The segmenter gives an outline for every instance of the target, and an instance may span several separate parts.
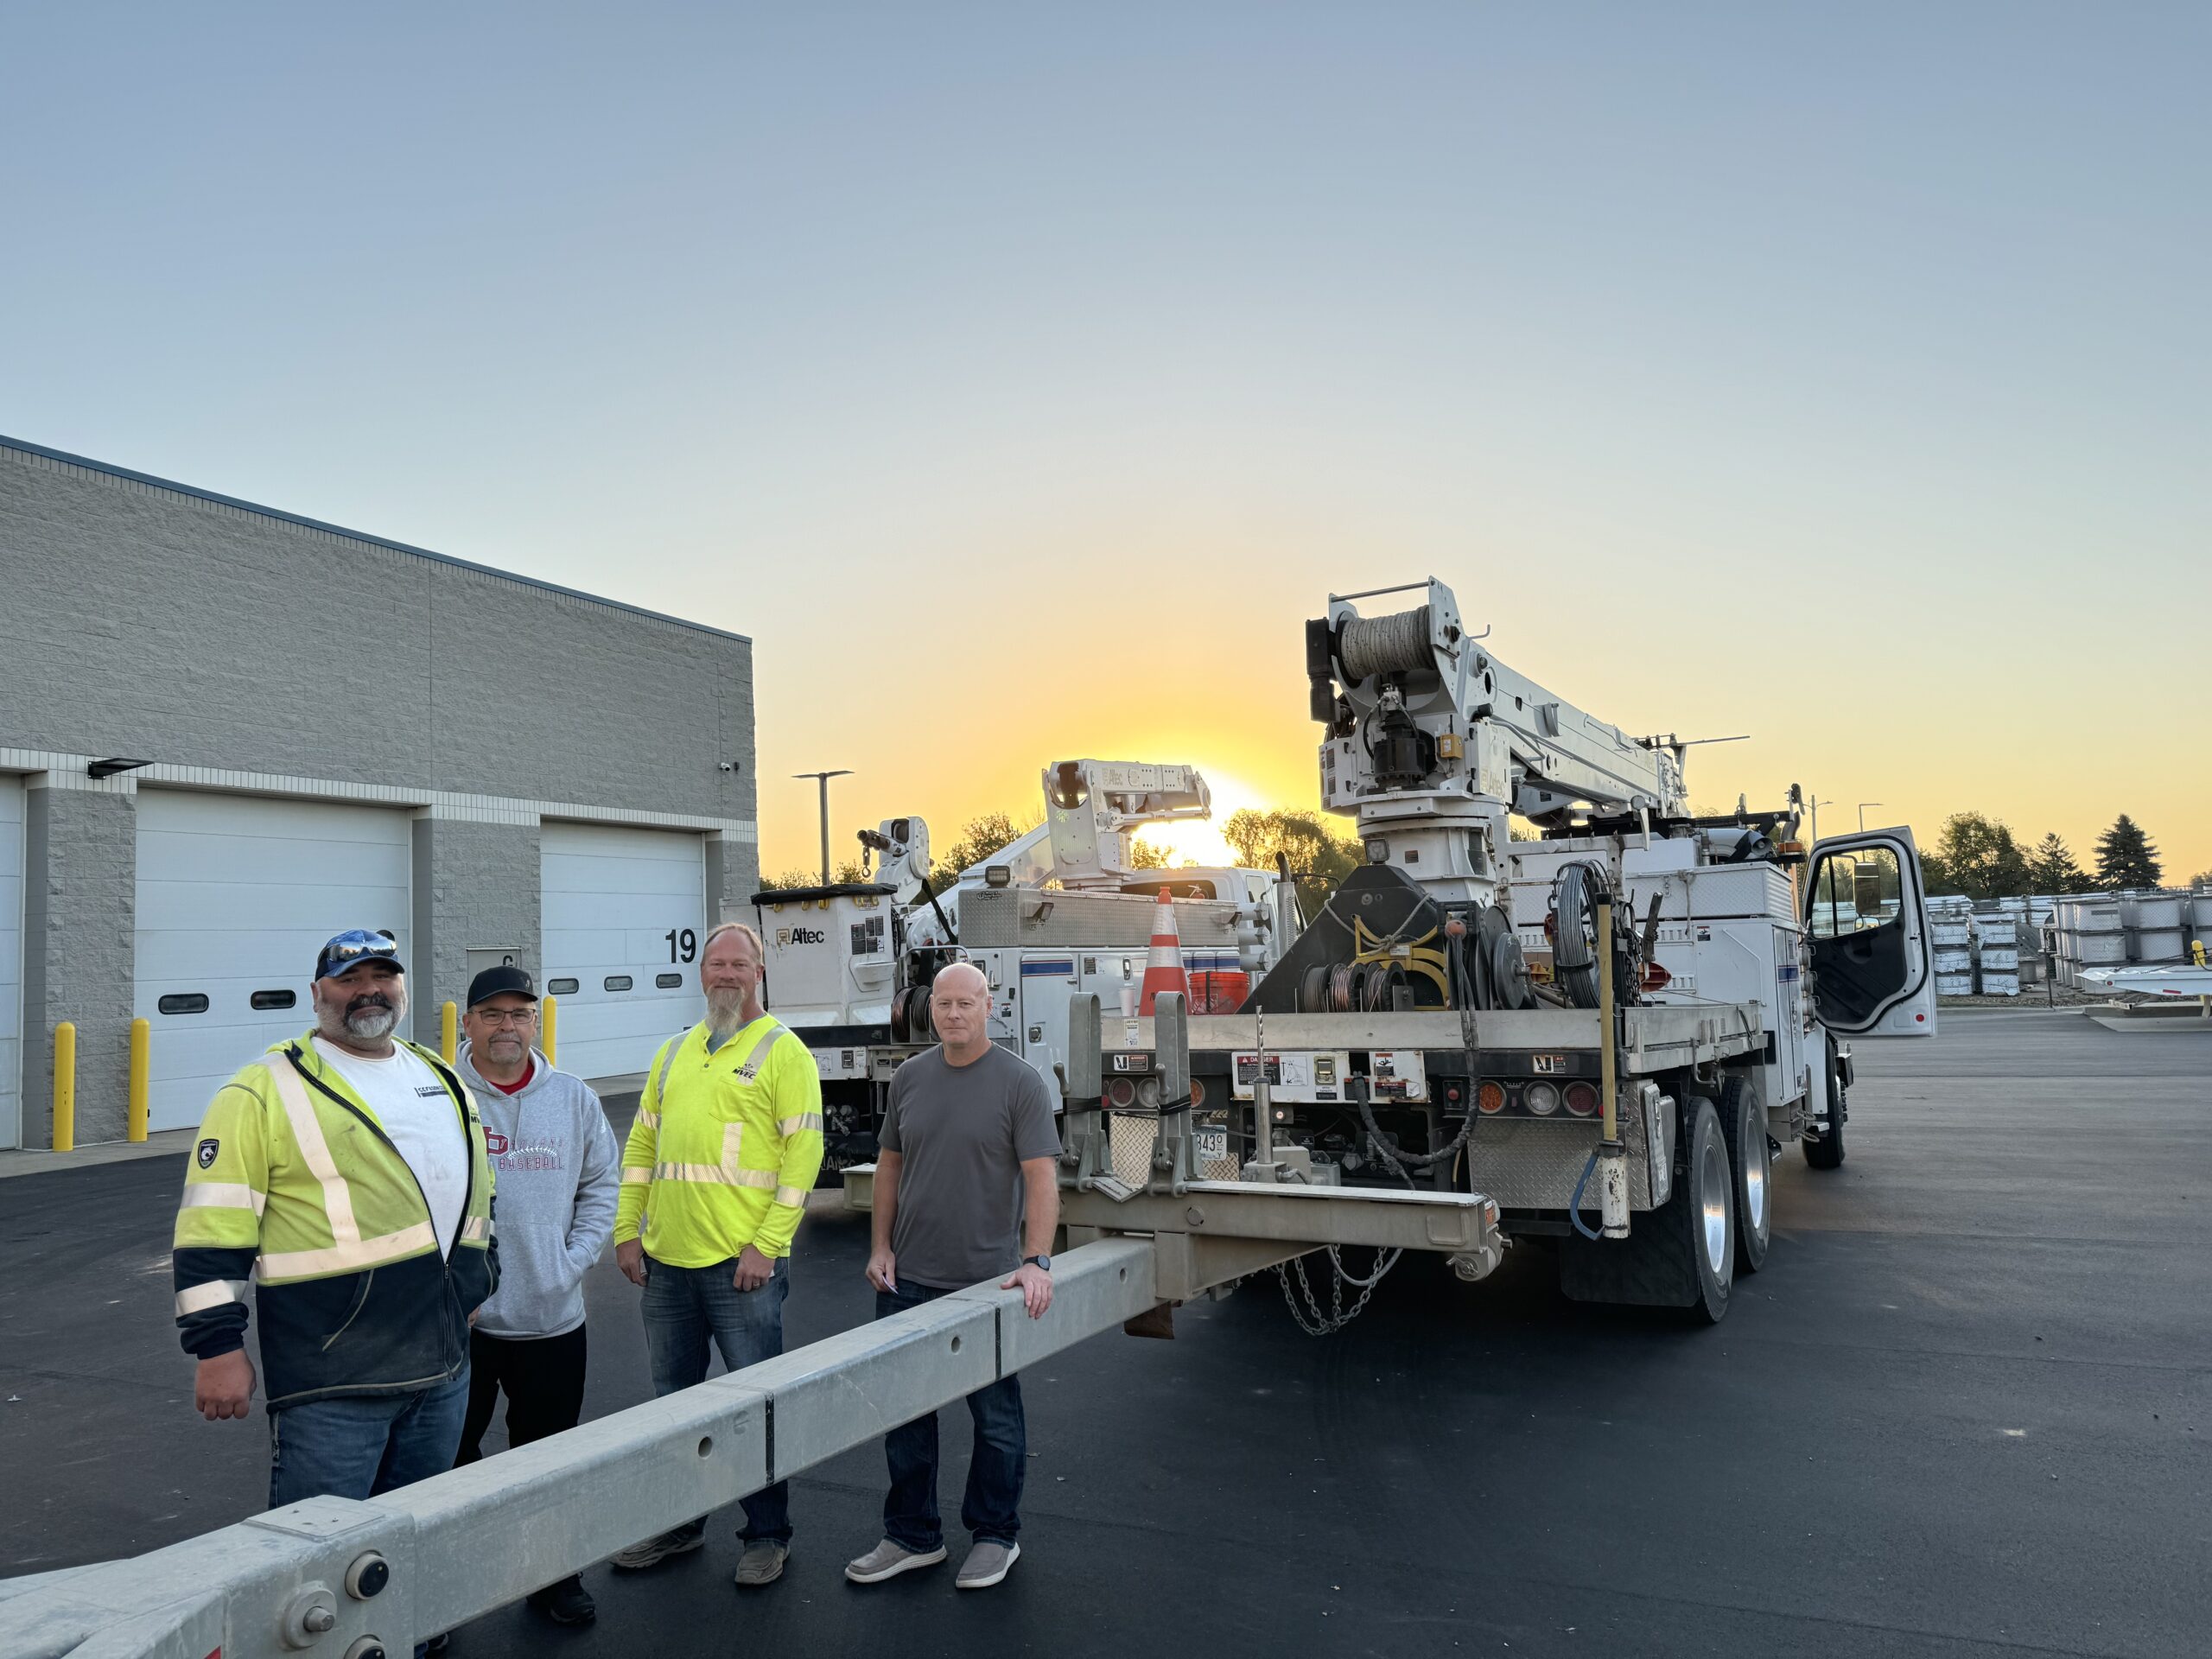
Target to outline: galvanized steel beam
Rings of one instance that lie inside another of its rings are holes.
[[[1065,1223],[1126,1232],[1185,1233],[1296,1244],[1303,1250],[1334,1244],[1461,1253],[1497,1245],[1497,1205],[1482,1194],[1204,1181],[1186,1183],[1175,1192],[1137,1192],[1119,1201],[1099,1192],[1062,1191],[1063,1217]]]
[[[1041,1319],[1028,1318],[1020,1292],[980,1286],[369,1501],[315,1498],[133,1560],[49,1574],[0,1595],[0,1659],[202,1659],[219,1648],[226,1659],[289,1659],[303,1653],[336,1659],[367,1637],[403,1659],[416,1641],[511,1602],[636,1541],[721,1507],[1154,1307],[1157,1300],[1153,1242],[1123,1237],[1087,1245],[1056,1259],[1054,1302]],[[373,1558],[385,1568],[378,1587],[365,1596],[349,1592],[347,1579]]]

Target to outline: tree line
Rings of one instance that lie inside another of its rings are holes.
[[[2063,839],[2054,832],[2025,847],[2005,822],[1970,810],[1947,817],[1933,848],[1922,850],[1922,865],[1929,893],[1980,899],[2158,887],[2164,865],[2145,830],[2124,812],[2096,839],[2092,868],[2083,869]],[[1362,861],[1361,844],[1315,810],[1239,810],[1223,822],[1222,835],[1243,868],[1274,868],[1280,855],[1292,874],[1333,889]],[[932,852],[932,878],[943,884],[1037,826],[1041,814],[1020,816],[998,810],[970,819],[954,840]],[[1139,836],[1132,842],[1133,862],[1137,868],[1168,868],[1168,853]],[[763,880],[764,889],[812,887],[819,880],[819,870],[791,869]],[[831,873],[836,882],[863,880],[861,862],[855,858],[840,864]],[[2212,886],[2212,870],[2193,879]]]
[[[1923,872],[1930,894],[1962,896],[1978,899],[2033,894],[2049,895],[2158,887],[2163,880],[2164,862],[2145,830],[2124,812],[2096,838],[2093,868],[2083,869],[2062,836],[2050,832],[2030,847],[2023,847],[2008,824],[1978,811],[1967,810],[1948,817],[1933,848],[1922,852]],[[2212,880],[2212,872],[2205,872],[2196,880]]]

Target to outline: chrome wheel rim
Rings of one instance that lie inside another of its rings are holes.
[[[1744,1154],[1745,1160],[1746,1205],[1750,1226],[1755,1236],[1763,1236],[1766,1229],[1768,1198],[1765,1160],[1747,1137]]]
[[[1707,1143],[1700,1161],[1699,1196],[1702,1217],[1702,1240],[1708,1268],[1716,1279],[1721,1277],[1728,1256],[1728,1211],[1733,1192],[1725,1154],[1717,1141]]]

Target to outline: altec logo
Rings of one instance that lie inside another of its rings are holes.
[[[779,947],[788,947],[794,944],[813,944],[825,943],[827,936],[825,931],[802,927],[778,929],[777,939]]]

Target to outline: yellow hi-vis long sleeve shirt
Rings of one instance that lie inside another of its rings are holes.
[[[742,1028],[710,1055],[703,1021],[657,1053],[625,1151],[614,1236],[617,1244],[639,1237],[649,1257],[679,1268],[703,1268],[734,1258],[747,1244],[770,1258],[787,1255],[823,1155],[818,1067],[803,1041],[773,1018],[764,1014]]]

